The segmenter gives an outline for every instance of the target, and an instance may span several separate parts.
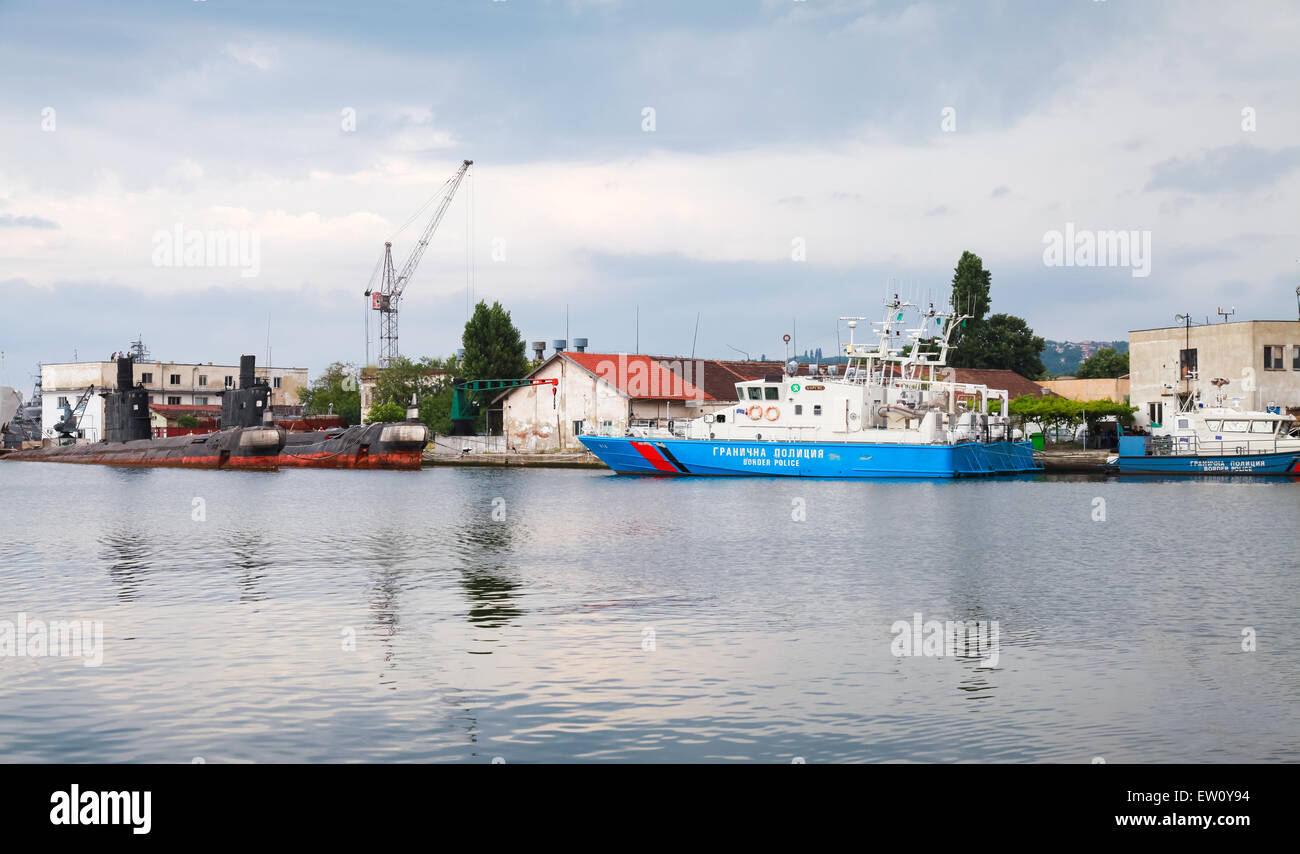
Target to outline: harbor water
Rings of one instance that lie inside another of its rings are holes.
[[[1300,485],[1284,480],[1062,478],[1045,476],[945,482],[625,477],[598,470],[439,468],[415,472],[220,472],[21,463],[0,462],[6,509],[0,517],[0,626],[78,620],[103,626],[98,658],[33,654],[12,644],[0,661],[0,761],[11,762],[863,762],[1300,762],[1300,564],[1295,546]],[[914,641],[931,621],[981,621],[993,648],[930,649]]]

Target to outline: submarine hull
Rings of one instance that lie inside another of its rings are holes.
[[[182,467],[216,469],[274,470],[285,441],[286,432],[280,427],[244,427],[197,435],[166,438],[70,445],[20,451],[7,455],[6,461],[54,462],[144,467]]]
[[[289,434],[285,445],[278,455],[278,466],[284,468],[385,469],[396,470],[419,470],[422,464],[422,452],[429,439],[429,430],[422,424],[406,422],[360,425],[342,429]]]

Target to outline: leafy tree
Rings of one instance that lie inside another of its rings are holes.
[[[177,426],[181,428],[197,428],[199,424],[198,418],[192,414],[188,413],[182,413],[177,419]]]
[[[451,426],[449,417],[451,405],[451,376],[456,367],[456,358],[452,356],[442,360],[426,357],[416,360],[398,356],[390,360],[389,367],[379,373],[372,398],[371,422],[375,421],[374,413],[380,404],[392,403],[402,410],[399,417],[385,420],[405,421],[405,413],[413,395],[418,400],[419,418],[435,433],[449,434]]]
[[[308,386],[298,390],[298,397],[306,415],[322,415],[331,412],[340,416],[345,425],[350,426],[361,422],[360,395],[357,383],[355,365],[335,361]]]
[[[960,342],[982,322],[990,307],[991,273],[983,267],[982,258],[968,251],[964,251],[955,268],[952,282],[951,303],[956,313],[971,315],[971,319],[954,330],[950,340],[953,347],[949,363],[955,367],[976,367],[964,362],[967,355]]]
[[[480,301],[465,326],[462,339],[464,358],[458,376],[464,380],[507,379],[523,378],[533,367],[526,355],[526,346],[521,333],[513,324],[510,313],[496,301],[489,307],[484,301]],[[493,393],[478,393],[474,395],[479,409],[478,424],[481,429],[486,417],[487,405]]]
[[[366,423],[385,422],[397,422],[404,421],[406,417],[406,408],[395,402],[387,401],[380,403],[376,403],[372,405],[366,417]]]
[[[1008,369],[1029,378],[1037,378],[1043,376],[1045,372],[1040,356],[1044,346],[1044,340],[1034,335],[1032,330],[1022,318],[1004,314],[994,314],[976,326],[972,320],[972,326],[964,337],[962,346],[966,356],[965,363],[953,366],[986,369]]]
[[[1095,424],[1105,417],[1115,417],[1122,424],[1131,424],[1137,408],[1125,403],[1117,403],[1109,400],[1089,401],[1079,401],[1048,395],[1024,395],[1011,400],[1009,409],[1014,419],[1018,419],[1022,425],[1028,422],[1040,424],[1048,432],[1067,431],[1072,432],[1081,423],[1086,424],[1091,432],[1095,432]],[[990,408],[996,409],[1001,407],[996,405]]]
[[[1110,348],[1102,348],[1095,352],[1081,364],[1076,374],[1077,378],[1116,378],[1129,373],[1129,353],[1119,353]]]
[[[494,379],[510,379],[523,377],[530,368],[521,332],[513,325],[510,314],[497,301],[490,306],[480,300],[464,329],[462,343],[465,352],[462,368],[463,378],[469,380]]]
[[[1012,315],[996,314],[986,318],[991,302],[991,273],[983,267],[982,258],[968,251],[964,251],[955,268],[952,283],[951,303],[957,313],[972,316],[954,330],[950,339],[949,366],[963,368],[1008,369],[1030,378],[1043,377],[1046,373],[1040,357],[1046,342],[1035,335],[1024,319]]]

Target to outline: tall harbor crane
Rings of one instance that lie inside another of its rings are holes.
[[[399,355],[398,340],[398,307],[405,288],[419,263],[430,240],[449,206],[456,191],[473,161],[465,159],[454,175],[446,182],[441,190],[437,206],[419,241],[414,246],[399,273],[395,272],[391,251],[391,241],[385,243],[385,251],[382,263],[383,276],[379,289],[367,288],[364,294],[372,299],[372,308],[380,313],[380,336],[378,363],[379,369],[387,368],[391,359]]]

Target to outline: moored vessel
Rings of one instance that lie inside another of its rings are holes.
[[[99,392],[105,398],[104,441],[87,442],[76,439],[76,426],[69,414],[61,423],[60,437],[51,446],[18,451],[8,455],[5,461],[59,462],[124,466],[153,466],[259,470],[274,469],[286,436],[284,429],[269,422],[270,386],[254,377],[254,356],[242,356],[239,388],[222,391],[222,431],[165,438],[152,438],[148,392],[141,384],[132,384],[134,359],[129,356],[117,359],[117,383],[114,389]]]
[[[1120,435],[1119,453],[1106,461],[1122,474],[1196,475],[1283,475],[1300,476],[1300,436],[1293,435],[1295,418],[1275,408],[1263,411],[1242,410],[1221,405],[1208,406],[1196,401],[1190,408],[1177,412],[1168,424],[1153,426],[1150,435]]]
[[[617,473],[719,476],[742,475],[856,478],[950,478],[1038,471],[1031,445],[1010,425],[1008,392],[981,385],[955,382],[945,365],[952,331],[966,318],[930,309],[924,312],[894,296],[878,326],[875,345],[858,345],[852,336],[862,318],[845,318],[851,332],[844,375],[833,365],[811,374],[799,374],[797,362],[788,364],[784,373],[736,383],[737,405],[686,422],[679,431],[643,436],[579,436],[583,445]],[[910,312],[920,319],[904,338],[901,327]]]

